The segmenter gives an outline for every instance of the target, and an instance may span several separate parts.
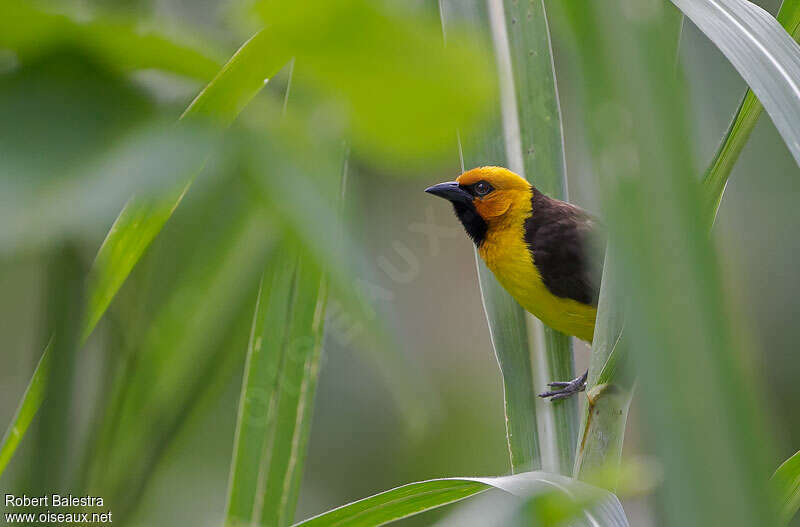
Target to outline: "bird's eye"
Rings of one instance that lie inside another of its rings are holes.
[[[474,191],[476,195],[480,196],[484,196],[492,191],[493,187],[488,183],[484,181],[480,181],[474,185]]]

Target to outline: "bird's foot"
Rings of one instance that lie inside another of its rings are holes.
[[[539,394],[539,397],[548,398],[552,401],[568,398],[577,393],[585,390],[588,373],[588,371],[582,375],[568,382],[552,382],[547,384],[552,388],[559,388],[557,389]]]

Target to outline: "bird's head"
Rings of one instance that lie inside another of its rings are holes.
[[[449,200],[453,205],[457,216],[476,245],[481,245],[491,225],[517,216],[521,218],[530,211],[530,201],[532,193],[532,187],[525,179],[505,168],[493,166],[474,168],[463,173],[454,181],[442,183],[427,188],[426,192]]]

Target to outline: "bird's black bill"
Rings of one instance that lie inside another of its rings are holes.
[[[474,197],[457,183],[453,181],[437,184],[426,189],[425,192],[448,200],[455,203],[460,202],[471,203]]]

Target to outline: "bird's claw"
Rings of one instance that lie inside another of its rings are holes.
[[[560,388],[556,390],[549,391],[539,394],[539,397],[548,398],[552,401],[564,399],[568,398],[577,393],[585,390],[588,371],[586,373],[568,382],[552,382],[547,384],[552,388]]]

